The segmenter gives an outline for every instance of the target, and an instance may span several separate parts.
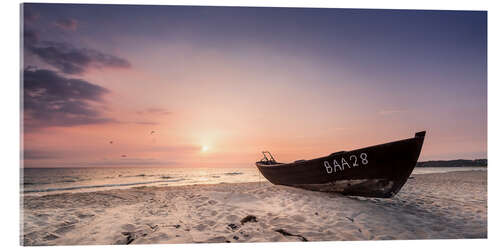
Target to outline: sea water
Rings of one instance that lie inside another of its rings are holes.
[[[21,169],[21,192],[26,195],[41,195],[51,193],[97,191],[102,190],[143,186],[173,186],[201,184],[236,183],[265,181],[264,177],[259,173],[256,167],[236,168],[181,168],[159,167],[115,167],[111,168],[31,168]],[[474,170],[485,171],[486,167],[429,167],[427,168],[415,168],[412,174],[440,173],[454,171],[467,171]]]
[[[31,168],[21,169],[21,192],[25,194],[40,194],[66,192],[93,191],[120,188],[128,188],[136,186],[172,186],[202,184],[234,183],[243,182],[252,182],[264,179],[259,174],[257,168],[180,168],[158,167],[110,167],[108,168]]]

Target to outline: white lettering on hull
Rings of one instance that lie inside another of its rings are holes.
[[[358,163],[358,156],[356,155],[351,155],[347,158],[351,163],[351,164],[343,157],[339,160],[341,164],[340,165],[336,158],[332,161],[333,167],[332,166],[329,161],[324,161],[324,166],[327,173],[328,174],[344,171],[347,167],[349,170],[352,166],[352,168],[360,166],[364,166],[368,165],[368,157],[367,153],[361,153],[359,156],[360,160],[361,158],[361,163]]]

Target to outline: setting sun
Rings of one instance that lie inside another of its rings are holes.
[[[209,148],[208,146],[202,146],[201,150],[202,152],[206,152]]]

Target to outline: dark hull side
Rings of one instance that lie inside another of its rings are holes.
[[[274,184],[291,186],[318,191],[339,192],[348,195],[388,198],[395,196],[406,182],[413,170],[419,157],[425,136],[425,131],[414,134],[415,137],[407,139],[350,151],[344,151],[332,154],[328,156],[306,161],[285,164],[281,163],[271,164],[264,162],[256,162],[257,167],[264,177]]]

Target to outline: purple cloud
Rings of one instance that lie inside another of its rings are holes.
[[[39,41],[38,33],[32,30],[28,29],[24,31],[24,47],[26,51],[35,55],[46,63],[56,68],[66,74],[81,74],[92,68],[128,68],[132,65],[125,59],[98,51],[93,49],[85,48],[77,48],[68,43],[47,41]]]
[[[74,19],[64,18],[63,18],[56,20],[54,23],[54,25],[64,30],[75,31],[77,30],[78,26],[78,21]]]
[[[24,22],[32,22],[37,20],[40,16],[40,14],[34,11],[30,8],[23,5],[23,18]]]
[[[30,29],[24,29],[23,34],[23,41],[25,45],[28,45],[38,43],[39,39],[39,37],[38,33]]]
[[[64,77],[51,70],[40,70],[28,68],[23,71],[23,84],[24,124],[27,129],[60,126],[64,127],[91,124],[114,122],[112,119],[101,117],[100,112],[95,108],[94,104],[103,102],[103,97],[109,90],[81,79],[69,78]]]

